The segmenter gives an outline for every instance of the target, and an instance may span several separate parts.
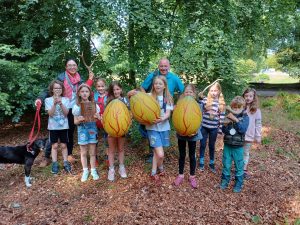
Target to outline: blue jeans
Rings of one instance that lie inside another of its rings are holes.
[[[204,164],[204,158],[206,146],[207,140],[209,137],[209,150],[210,164],[214,164],[214,163],[215,143],[217,138],[218,132],[218,128],[209,128],[203,127],[202,126],[201,131],[203,137],[200,141],[200,164]]]

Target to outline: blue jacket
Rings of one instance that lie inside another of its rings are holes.
[[[173,96],[175,91],[180,91],[178,92],[183,93],[184,89],[184,86],[182,82],[179,77],[175,74],[171,72],[168,72],[168,74],[166,76],[168,87],[168,89],[171,95]],[[158,75],[162,75],[157,71],[154,71],[148,75],[142,84],[141,87],[147,91],[149,88],[150,90],[153,82],[153,78]]]
[[[224,144],[226,144],[235,147],[243,146],[243,145],[245,141],[245,134],[248,128],[249,122],[249,118],[246,111],[244,110],[242,113],[236,116],[239,120],[239,122],[234,122],[230,123],[226,126],[222,126],[222,130],[224,134]],[[230,133],[231,130],[235,130],[235,133]]]

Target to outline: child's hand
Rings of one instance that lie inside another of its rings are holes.
[[[162,117],[159,118],[154,120],[153,123],[155,124],[159,123],[163,121]]]
[[[94,118],[100,120],[100,114],[99,113],[95,113],[94,116]]]
[[[127,93],[128,98],[132,97],[133,95],[137,94],[137,91],[135,89],[130,91]]]
[[[201,91],[198,95],[198,96],[200,100],[204,99],[204,93],[202,92]]]
[[[82,116],[78,116],[78,118],[77,118],[80,123],[85,121],[85,118]]]
[[[229,113],[226,117],[231,120],[235,122],[239,122],[239,120],[231,113]]]

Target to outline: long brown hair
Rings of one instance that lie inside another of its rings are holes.
[[[220,112],[224,112],[225,110],[226,105],[225,102],[224,97],[222,93],[222,89],[220,84],[217,82],[212,86],[211,85],[210,90],[212,87],[216,87],[219,91],[218,104],[219,102],[219,110]],[[212,106],[214,99],[212,95],[211,95],[209,91],[207,97],[207,102],[205,106],[206,111],[207,110],[210,110]]]
[[[259,106],[259,102],[257,94],[255,89],[253,88],[247,88],[243,93],[243,98],[245,98],[245,94],[250,93],[248,92],[253,92],[253,96],[254,95],[252,103],[250,103],[249,108],[250,113],[253,114],[256,112]]]
[[[156,99],[157,99],[157,95],[154,88],[155,81],[159,79],[162,80],[165,86],[164,92],[163,93],[164,101],[168,104],[172,105],[173,103],[173,99],[168,89],[168,86],[167,81],[165,77],[165,76],[160,75],[158,76],[157,76],[153,79],[151,91],[151,95]]]
[[[117,87],[121,88],[122,91],[120,96],[123,97],[124,97],[122,85],[121,86],[120,82],[116,81],[112,81],[108,88],[107,103],[105,104],[107,104],[114,99],[115,99],[114,92],[113,90],[115,86],[119,86]]]
[[[91,87],[84,83],[80,85],[77,91],[76,96],[77,97],[76,100],[76,104],[79,105],[80,105],[80,104],[82,101],[82,99],[79,95],[81,89],[85,87],[88,88],[88,89],[90,93],[90,97],[89,95],[88,99],[90,102],[94,102],[93,92],[92,91]]]

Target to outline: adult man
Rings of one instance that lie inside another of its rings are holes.
[[[177,91],[181,93],[184,91],[184,86],[182,82],[179,77],[175,74],[169,71],[170,69],[170,64],[168,59],[166,58],[162,58],[159,62],[158,69],[148,75],[144,81],[141,85],[140,89],[145,92],[150,92],[152,86],[153,78],[158,75],[161,75],[166,76],[169,91],[173,97],[175,91]],[[136,92],[137,91],[133,90],[129,92],[128,93],[128,97],[130,97],[136,93]]]
[[[150,92],[152,87],[153,80],[155,76],[162,75],[166,77],[169,91],[173,98],[175,91],[182,93],[184,90],[184,86],[182,82],[178,76],[170,71],[170,64],[168,59],[166,58],[162,58],[159,62],[158,69],[148,75],[144,81],[141,85],[140,89],[144,92]],[[144,138],[147,138],[147,132],[144,125],[140,125],[139,129],[141,134]],[[149,145],[150,153],[147,162],[151,163],[152,161],[153,155],[153,151],[151,147]],[[135,94],[136,94],[136,90],[130,90],[132,91],[128,92],[128,96],[129,98]]]

